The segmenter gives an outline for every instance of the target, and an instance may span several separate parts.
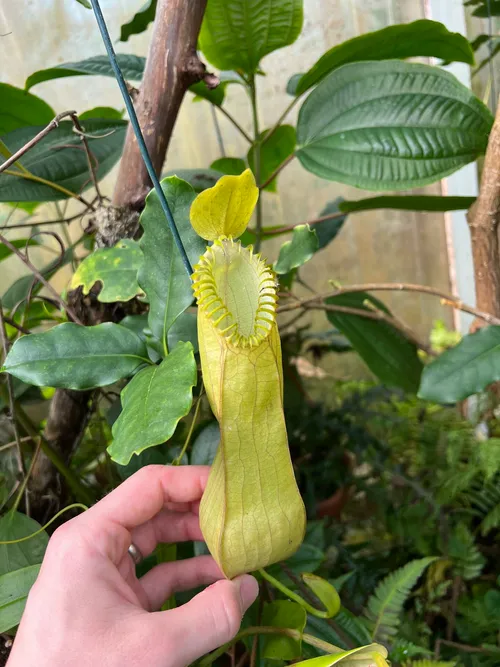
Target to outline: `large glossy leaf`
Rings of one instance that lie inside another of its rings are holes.
[[[92,185],[89,173],[86,155],[82,149],[81,140],[73,131],[73,124],[69,121],[62,121],[59,126],[31,149],[21,160],[22,164],[33,174],[64,187],[74,193],[78,193]],[[127,124],[124,120],[88,119],[82,124],[89,140],[89,147],[98,165],[96,172],[99,179],[105,176],[117,161],[121,155]],[[65,194],[47,185],[18,176],[2,174],[0,178],[0,201],[16,202],[27,201],[54,201],[67,198]],[[12,153],[22,147],[42,129],[41,127],[24,127],[4,135],[3,140]]]
[[[444,352],[424,369],[419,392],[419,397],[436,402],[447,403],[453,403],[464,399],[473,394],[483,391],[489,384],[500,380],[500,326],[487,326],[472,334],[466,336],[454,347]]]
[[[211,168],[207,169],[202,168],[198,169],[179,169],[166,172],[163,177],[176,176],[190,184],[196,193],[202,192],[204,190],[213,187],[223,174],[223,173]]]
[[[0,83],[0,137],[16,129],[27,126],[47,125],[56,116],[55,112],[46,102],[34,95],[16,87],[4,83]]]
[[[390,574],[382,580],[368,600],[367,604],[366,615],[373,639],[384,641],[395,634],[400,623],[403,607],[413,587],[424,571],[437,558],[429,557],[411,561],[406,565]]]
[[[405,189],[424,185],[440,179],[476,158],[485,151],[492,122],[492,114],[476,97],[451,74],[436,67],[397,61],[352,63],[330,74],[314,89],[301,107],[297,128],[298,158],[306,169],[321,177],[372,190]]]
[[[124,42],[128,41],[129,37],[144,32],[152,21],[154,21],[157,4],[157,0],[147,0],[145,4],[139,9],[129,22],[122,25],[120,31],[120,41]]]
[[[474,64],[473,51],[467,39],[458,33],[449,32],[443,24],[432,20],[422,19],[411,23],[394,25],[358,36],[341,43],[328,51],[304,74],[296,81],[294,91],[296,95],[302,94],[315,85],[332,71],[347,63],[372,60],[404,59],[419,56],[437,57],[450,62],[455,61]]]
[[[264,626],[269,626],[279,628],[287,628],[295,630],[302,634],[306,624],[307,616],[305,609],[295,602],[287,600],[277,600],[264,605],[261,624]],[[268,659],[279,660],[294,660],[301,657],[302,653],[302,641],[281,635],[270,635],[263,638],[263,657]]]
[[[344,334],[372,372],[386,385],[400,387],[407,391],[414,392],[418,390],[423,366],[418,356],[416,346],[405,338],[401,333],[386,322],[369,319],[360,316],[328,311],[327,316],[331,323]],[[366,303],[378,310],[389,312],[383,303],[374,297],[366,293],[356,293],[336,296],[325,300],[329,304],[365,310],[372,310]]]
[[[122,378],[130,375],[148,360],[143,341],[131,330],[114,323],[106,323],[90,327],[83,327],[73,323],[63,323],[46,332],[27,335],[22,337],[15,342],[4,363],[3,370],[20,379],[36,386],[47,386],[81,390],[108,385]]]
[[[500,16],[500,0],[484,0],[473,12],[473,16],[482,18],[486,18],[489,16]]]
[[[309,261],[314,254],[318,249],[318,239],[315,231],[307,225],[298,225],[294,227],[291,240],[284,243],[280,249],[279,256],[273,267],[277,274],[285,274]]]
[[[261,184],[265,183],[268,179],[285,160],[294,152],[296,141],[296,135],[295,128],[289,125],[283,125],[275,130],[266,142],[265,137],[269,130],[264,131],[260,136],[260,172],[259,179]],[[252,146],[247,155],[248,163],[253,172],[256,173],[256,149]],[[276,177],[266,186],[265,190],[273,192],[277,191]]]
[[[143,370],[134,377],[121,393],[122,411],[113,426],[113,441],[108,450],[113,460],[122,465],[126,465],[134,454],[138,454],[148,448],[166,441],[171,437],[179,420],[189,412],[192,402],[192,389],[197,381],[197,370],[191,343],[180,342],[158,366],[152,366]]]
[[[0,544],[0,575],[33,565],[41,563],[48,543],[48,537],[45,531],[28,540],[13,544]],[[26,515],[19,512],[9,512],[0,518],[0,541],[9,541],[25,537],[34,533],[40,529],[41,525]]]
[[[344,201],[339,204],[340,211],[351,212],[370,210],[387,209],[423,211],[431,211],[442,212],[454,210],[467,210],[474,202],[476,197],[456,196],[414,195],[385,196],[384,195],[355,201]]]
[[[99,55],[80,61],[62,63],[50,68],[37,71],[28,77],[25,83],[26,90],[42,82],[60,78],[89,75],[97,75],[111,77],[115,77],[107,55]],[[142,77],[145,65],[145,58],[131,54],[117,54],[117,60],[120,67],[125,78],[134,81],[139,81]]]
[[[216,160],[210,165],[210,169],[216,170],[222,174],[227,175],[240,175],[247,167],[247,166],[244,160],[240,158],[228,157],[223,157]]]
[[[193,296],[190,276],[188,276],[168,226],[157,195],[153,189],[146,198],[146,205],[140,219],[144,232],[140,242],[144,257],[144,262],[138,274],[138,282],[146,294],[150,305],[149,316],[149,326],[154,336],[162,342],[166,340],[167,332],[176,319],[193,301]],[[189,219],[189,211],[195,195],[191,185],[174,176],[163,180],[161,184],[188,256],[193,266],[205,250],[205,242],[194,232]]]
[[[98,300],[105,303],[111,303],[119,301],[127,301],[139,294],[143,293],[137,282],[137,273],[142,264],[143,257],[139,244],[130,239],[123,239],[112,248],[100,248],[88,256],[81,262],[72,278],[71,285],[72,290],[83,285],[83,294],[88,294],[93,285],[98,281],[102,284],[102,288],[98,296]]]
[[[301,32],[303,17],[302,0],[210,0],[205,13],[199,40],[201,50],[210,63],[223,70],[242,70],[248,73],[254,73],[258,68],[260,60],[267,54],[293,43]]]
[[[40,564],[36,564],[9,572],[0,576],[0,632],[6,632],[18,625],[25,607],[27,596],[38,575],[40,568]]]

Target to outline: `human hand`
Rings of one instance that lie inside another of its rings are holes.
[[[259,586],[253,577],[245,574],[231,581],[224,579],[211,555],[157,565],[138,580],[128,547],[134,543],[144,556],[150,555],[159,542],[177,542],[202,539],[197,512],[210,468],[199,466],[148,466],[138,472],[89,510],[58,528],[50,540],[38,579],[31,590],[7,667],[183,667],[234,637],[239,628],[242,616],[257,596]],[[214,583],[184,605],[170,611],[158,611],[172,593]]]

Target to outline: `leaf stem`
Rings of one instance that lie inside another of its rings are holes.
[[[292,101],[285,109],[281,116],[279,118],[275,125],[272,127],[263,140],[263,143],[266,143],[274,133],[281,125],[285,119],[288,114],[298,101],[301,96],[296,96]]]
[[[226,652],[230,647],[242,639],[249,636],[256,635],[280,635],[292,638],[298,641],[302,641],[317,648],[327,654],[341,653],[345,650],[308,634],[303,634],[297,630],[267,626],[256,626],[247,628],[239,632],[232,640],[213,652],[201,659],[198,663],[198,667],[207,667]]]
[[[263,569],[259,569],[258,571],[260,575],[272,585],[283,593],[289,598],[297,603],[309,613],[319,618],[328,619],[331,615],[329,612],[324,610],[320,610],[314,607],[275,578]]]
[[[203,384],[197,399],[197,401],[195,410],[188,433],[186,438],[182,449],[180,453],[174,460],[171,465],[177,466],[181,464],[182,459],[186,452],[190,442],[198,417],[201,404],[201,399],[203,395],[204,391]]]
[[[14,171],[9,169],[5,169],[5,174],[23,178],[31,181],[40,183],[60,192],[69,197],[74,198],[81,202],[88,208],[92,210],[96,210],[94,206],[79,194],[77,194],[58,184],[35,175],[30,172],[27,173]]]
[[[268,178],[265,182],[258,186],[260,191],[266,188],[277,176],[295,157],[295,153],[290,154],[278,167]]]
[[[44,531],[55,521],[64,513],[72,509],[76,509],[77,508],[86,511],[89,509],[87,506],[81,503],[73,503],[63,508],[58,512],[43,526],[32,534],[16,539],[17,540],[0,541],[0,545],[4,545],[15,544],[31,539],[39,534]]]
[[[254,132],[254,142],[253,140],[254,154],[255,178],[257,183],[260,183],[261,161],[261,148],[257,101],[256,90],[255,75],[253,74],[249,77],[248,88],[250,98]],[[262,208],[262,199],[259,193],[256,208],[256,223],[255,232],[256,238],[254,246],[256,252],[259,252],[262,240],[263,213]]]
[[[253,142],[251,138],[242,127],[230,113],[225,109],[221,106],[215,105],[218,110],[227,118],[240,133],[248,143],[252,144]]]

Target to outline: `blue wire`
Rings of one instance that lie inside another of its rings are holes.
[[[138,144],[141,154],[151,180],[159,198],[161,206],[164,212],[168,222],[170,230],[187,272],[191,276],[193,270],[177,228],[171,211],[153,166],[151,160],[137,117],[135,110],[122,73],[118,64],[115,53],[105,21],[99,4],[99,0],[91,0],[94,12],[102,38],[106,48],[112,68],[121,91]]]

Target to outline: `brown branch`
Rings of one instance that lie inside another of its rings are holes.
[[[19,250],[7,239],[0,233],[0,242],[7,246],[14,254],[20,258],[23,263],[27,266],[34,275],[46,288],[61,307],[62,309],[66,311],[73,321],[81,325],[82,323],[74,311],[60,296],[57,292],[44,277],[40,272],[31,262],[27,256]]]
[[[458,649],[460,651],[467,653],[493,654],[493,652],[483,648],[478,647],[442,639],[437,639],[435,646],[435,658],[439,659],[440,655],[440,651],[441,645],[443,645]]]
[[[26,335],[31,333],[29,330],[22,326],[18,324],[13,320],[11,318],[4,315],[3,318],[5,323],[12,327],[16,329],[21,333],[25,334]]]
[[[477,308],[500,317],[500,254],[498,234],[498,230],[500,219],[500,105],[498,105],[496,118],[490,134],[484,164],[479,196],[469,210],[467,216],[468,225],[470,230],[475,279],[476,303]]]
[[[277,176],[295,157],[295,153],[290,154],[278,167],[268,178],[265,182],[258,186],[260,190],[261,190],[266,188]]]
[[[103,199],[99,186],[98,180],[93,162],[94,157],[91,152],[89,146],[87,136],[84,132],[77,115],[74,111],[70,116],[74,126],[74,128],[81,140],[85,151],[89,171],[94,189],[95,189],[99,203],[102,203]]]
[[[21,479],[25,473],[21,442],[17,426],[15,410],[15,401],[11,375],[7,373],[6,376],[6,383],[8,395],[9,411],[9,416],[12,426],[16,447],[18,469]],[[4,359],[6,359],[9,351],[9,340],[6,332],[3,311],[3,306],[1,298],[0,300],[0,335]]]
[[[137,114],[156,173],[160,175],[176,118],[185,93],[190,85],[204,78],[206,70],[197,55],[197,40],[207,0],[158,0],[155,21],[147,61],[137,104]],[[129,206],[136,209],[140,209],[151,186],[149,177],[138,147],[132,128],[129,128],[113,198],[114,206]]]
[[[5,170],[20,159],[20,158],[39,142],[54,129],[58,127],[61,120],[66,117],[75,115],[77,111],[70,110],[58,114],[47,126],[4,162],[0,166],[0,173]]]
[[[441,298],[444,304],[473,315],[489,324],[500,325],[500,318],[493,315],[488,312],[484,312],[464,303],[457,297],[432,287],[422,285],[407,283],[369,283],[365,284],[344,286],[325,294],[300,300],[293,304],[285,304],[277,309],[280,313],[299,308],[305,303],[310,303],[344,294],[375,291],[406,291],[424,293]]]

